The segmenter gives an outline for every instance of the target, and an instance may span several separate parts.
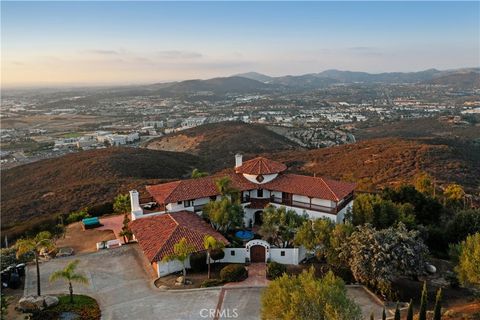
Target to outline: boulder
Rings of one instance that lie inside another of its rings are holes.
[[[37,312],[42,310],[45,308],[44,301],[44,297],[40,296],[35,296],[31,295],[33,296],[25,296],[23,297],[19,300],[17,308],[23,312]]]
[[[430,264],[426,264],[426,269],[428,273],[432,274],[436,273],[437,270],[436,267]]]
[[[179,276],[176,280],[177,283],[183,283],[184,279],[184,277],[183,276]]]
[[[38,296],[33,295],[27,296],[21,298],[18,303],[17,308],[23,312],[35,312],[42,311],[43,309],[55,306],[59,303],[59,299],[54,296]]]
[[[46,308],[52,307],[58,305],[60,299],[54,296],[44,296],[44,304]]]

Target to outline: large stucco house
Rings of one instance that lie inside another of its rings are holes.
[[[165,230],[175,218],[177,213],[181,213],[180,221],[198,235],[206,231],[205,226],[198,220],[203,208],[208,202],[219,200],[221,197],[216,185],[217,179],[227,176],[231,182],[231,186],[240,192],[242,205],[245,212],[244,221],[245,227],[261,224],[263,209],[270,205],[277,207],[283,206],[300,214],[306,213],[310,218],[327,218],[336,223],[342,223],[348,210],[352,207],[355,184],[316,177],[286,173],[287,167],[282,163],[260,157],[243,162],[242,155],[235,155],[235,167],[220,174],[201,178],[175,181],[146,187],[149,197],[141,201],[136,190],[130,191],[132,228],[135,237],[160,276],[171,272],[178,267],[172,266],[159,266],[160,257],[158,252],[169,252],[174,242],[165,240]],[[256,240],[243,248],[229,249],[230,259],[227,254],[224,262],[244,262],[250,258],[250,246],[261,246],[265,249],[259,254],[264,257],[263,261],[268,260],[275,252],[266,241]],[[280,260],[284,259],[298,263],[298,250],[286,254],[285,250],[278,253]],[[211,229],[212,235],[226,242],[215,230]],[[157,218],[166,214],[169,218]],[[188,223],[189,219],[196,222]],[[259,252],[254,247],[252,251]],[[292,253],[297,256],[289,257]]]

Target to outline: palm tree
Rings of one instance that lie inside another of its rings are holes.
[[[57,279],[62,279],[69,283],[70,302],[72,305],[74,301],[73,298],[73,289],[72,282],[75,282],[83,284],[88,284],[88,279],[84,275],[79,273],[75,273],[75,270],[80,260],[76,260],[72,261],[63,269],[55,272],[51,274],[49,280],[52,282],[59,280]]]
[[[28,253],[33,253],[35,258],[37,278],[37,295],[40,296],[41,294],[40,278],[39,257],[40,252],[42,249],[51,250],[54,246],[51,233],[46,231],[44,231],[37,234],[34,238],[21,239],[16,242],[17,253],[16,251],[17,258],[24,255]]]
[[[174,245],[174,253],[171,254],[163,257],[162,261],[164,262],[168,262],[173,260],[177,260],[181,262],[182,264],[183,273],[183,277],[182,284],[184,284],[186,279],[186,262],[189,257],[191,253],[195,252],[195,250],[194,246],[188,243],[186,238],[184,236],[179,242]]]
[[[207,251],[208,274],[208,279],[210,279],[211,275],[211,261],[210,263],[211,252],[216,249],[221,249],[225,246],[224,245],[221,241],[219,241],[214,237],[210,235],[205,235],[203,243],[204,243],[204,247]]]
[[[236,192],[236,191],[231,185],[232,182],[230,178],[226,176],[221,178],[220,178],[215,181],[216,186],[221,195],[224,196],[230,195]]]
[[[191,178],[195,179],[204,177],[208,176],[208,173],[207,172],[203,172],[195,168],[192,172],[191,177]]]

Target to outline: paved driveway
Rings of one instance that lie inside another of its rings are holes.
[[[78,270],[84,272],[90,280],[89,286],[74,285],[74,292],[90,295],[98,301],[102,310],[102,319],[109,319],[214,319],[208,315],[211,310],[216,310],[220,294],[219,289],[197,291],[163,292],[153,286],[153,275],[149,274],[150,266],[145,266],[146,262],[144,256],[138,249],[137,245],[129,245],[119,248],[65,258],[54,259],[41,265],[42,293],[58,294],[68,292],[67,285],[60,281],[53,283],[48,282],[49,275],[56,270],[63,268],[68,262],[76,258],[80,260]],[[35,270],[34,266],[29,266],[27,280],[25,287],[25,294],[35,294],[36,283]],[[255,315],[251,319],[259,318],[259,310],[240,311]],[[228,299],[223,301],[230,306],[236,307],[236,303]],[[251,303],[244,306],[251,307]]]

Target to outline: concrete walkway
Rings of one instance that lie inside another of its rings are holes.
[[[268,286],[269,282],[266,277],[266,263],[252,263],[246,267],[248,271],[248,278],[241,282],[236,282],[228,283],[224,286],[225,288],[240,287],[263,287]]]

